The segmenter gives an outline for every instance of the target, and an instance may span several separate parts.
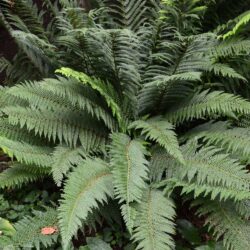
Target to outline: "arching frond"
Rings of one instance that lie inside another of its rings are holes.
[[[121,112],[121,110],[117,102],[118,98],[116,91],[113,88],[111,84],[105,83],[98,79],[92,78],[81,72],[78,72],[73,70],[69,68],[63,68],[55,72],[60,73],[68,77],[73,77],[81,82],[85,84],[89,84],[92,88],[101,94],[105,99],[108,105],[111,109],[113,113],[113,114],[117,119],[120,124],[122,123],[122,119],[123,119]]]
[[[119,0],[115,1],[105,0],[104,3],[109,7],[110,13],[113,18],[114,21],[117,25],[117,27],[122,28],[126,28],[135,31],[146,21],[146,10],[147,12],[146,0],[132,1],[125,1]]]
[[[186,121],[208,117],[223,116],[227,116],[228,113],[232,112],[246,114],[250,113],[250,103],[242,98],[231,94],[225,93],[218,91],[208,92],[207,90],[197,94],[196,94],[191,98],[184,102],[179,105],[166,114],[166,119],[172,123],[177,125]]]
[[[238,21],[231,31],[230,31],[223,35],[223,39],[226,39],[232,36],[236,35],[241,28],[245,25],[250,22],[250,11],[247,11],[237,18],[238,20]]]
[[[86,220],[87,216],[91,212],[93,208],[97,208],[101,204],[107,201],[108,197],[113,197],[113,186],[112,177],[110,169],[104,161],[97,159],[87,159],[76,168],[73,173],[69,175],[69,178],[65,185],[64,192],[59,210],[59,223],[62,237],[63,241],[63,246],[65,250],[70,242],[72,237],[74,236],[82,224],[82,221]]]
[[[141,129],[142,129],[141,134],[145,136],[147,140],[148,139],[155,141],[161,146],[165,148],[168,153],[177,159],[181,162],[184,162],[184,160],[179,148],[179,147],[175,132],[172,130],[174,129],[173,125],[168,122],[161,117],[154,117],[156,118],[152,118],[145,121],[140,120],[133,122],[130,126],[130,128]]]
[[[53,151],[53,149],[48,147],[42,146],[38,146],[30,144],[24,142],[20,142],[8,139],[8,138],[0,136],[0,146],[2,150],[12,158],[15,157],[19,162],[29,164],[35,164],[39,166],[46,167],[47,167],[51,166],[52,160],[52,159],[51,155]]]
[[[50,140],[56,141],[54,140],[58,139],[61,143],[64,142],[70,145],[76,145],[79,139],[83,147],[85,145],[87,152],[89,148],[97,148],[101,146],[105,140],[105,128],[90,116],[86,114],[84,115],[80,112],[75,112],[71,110],[67,112],[57,111],[59,112],[44,111],[36,110],[31,108],[11,107],[3,108],[3,112],[8,116],[8,120],[10,124],[14,125],[18,125],[22,128],[26,127],[29,131],[33,130],[38,135],[43,135]]]
[[[197,212],[200,215],[206,216],[206,223],[213,232],[214,236],[218,239],[223,236],[223,243],[227,250],[232,250],[245,249],[249,249],[250,245],[249,238],[250,226],[249,221],[243,220],[237,213],[234,208],[233,204],[229,202],[225,203],[215,201],[205,200],[201,200],[194,203],[196,205],[201,205]]]
[[[249,128],[230,128],[226,122],[218,122],[214,123],[208,123],[199,126],[190,131],[188,135],[189,138],[195,137],[199,138],[203,138],[205,142],[211,145],[215,145],[222,148],[236,156],[242,160],[250,161],[250,155],[249,146],[250,148],[249,139],[250,132]]]
[[[230,200],[239,201],[243,201],[250,198],[250,196],[249,191],[245,190],[237,190],[233,188],[232,189],[218,185],[200,184],[196,182],[189,182],[184,180],[180,180],[172,178],[162,182],[161,183],[160,185],[165,186],[165,191],[166,193],[170,193],[174,191],[174,188],[181,188],[181,193],[182,195],[193,194],[195,199],[201,197],[208,197],[212,200],[217,200],[221,201]]]
[[[167,176],[176,178],[182,181],[187,181],[190,185],[190,189],[196,190],[196,192],[205,191],[203,185],[208,186],[207,192],[213,194],[213,197],[220,196],[223,198],[227,196],[226,189],[229,189],[227,194],[235,195],[238,190],[239,194],[238,198],[246,198],[246,195],[249,189],[250,181],[250,176],[244,165],[241,165],[238,161],[231,158],[228,155],[221,153],[221,149],[210,147],[203,147],[199,149],[199,146],[194,140],[182,147],[185,163],[185,165],[177,164],[172,160],[166,163]]]
[[[8,188],[15,188],[20,187],[25,184],[41,179],[41,178],[50,174],[50,168],[42,168],[38,166],[32,165],[27,165],[16,163],[15,163],[2,172],[0,174],[0,187],[1,189]]]

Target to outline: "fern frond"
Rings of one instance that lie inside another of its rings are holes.
[[[72,236],[75,235],[82,224],[82,221],[86,220],[87,216],[93,209],[98,207],[98,203],[102,204],[107,201],[107,198],[113,196],[113,186],[112,175],[110,169],[104,161],[97,159],[87,159],[76,168],[73,173],[69,175],[69,178],[65,185],[64,192],[59,210],[59,224],[60,226],[64,249],[66,249],[71,240]]]
[[[229,202],[225,203],[221,202],[206,200],[195,201],[193,205],[202,205],[198,209],[197,214],[205,216],[206,220],[206,224],[209,225],[209,230],[213,229],[213,233],[217,240],[223,236],[223,243],[227,250],[249,249],[250,247],[249,237],[250,227],[249,221],[242,219],[237,213],[234,208],[233,204]]]
[[[89,149],[96,149],[102,145],[103,145],[106,136],[104,127],[94,119],[86,114],[85,113],[84,117],[82,112],[75,112],[71,110],[67,112],[63,112],[59,110],[57,112],[36,110],[31,108],[13,107],[6,107],[1,110],[8,116],[8,120],[10,124],[14,125],[18,125],[22,128],[25,128],[30,131],[32,130],[36,134],[41,136],[43,135],[50,140],[56,141],[58,139],[60,143],[66,142],[66,144],[75,146],[79,140],[84,147],[85,145],[87,152]]]
[[[164,148],[157,145],[153,147],[152,148],[151,155],[151,159],[149,163],[149,174],[151,182],[158,182],[162,180],[163,176],[166,171],[166,162],[173,158],[173,157],[168,154]]]
[[[93,116],[97,117],[98,120],[102,120],[108,128],[112,130],[116,130],[116,122],[112,116],[108,111],[108,109],[105,104],[105,102],[102,102],[96,93],[86,86],[79,84],[77,80],[72,79],[67,79],[60,77],[57,79],[46,79],[42,81],[40,87],[49,91],[53,93],[61,98],[68,100],[74,107],[79,108],[86,111]],[[38,83],[33,84],[38,86]]]
[[[105,4],[109,7],[110,13],[118,27],[119,28],[126,28],[135,31],[144,23],[146,18],[145,19],[146,10],[147,12],[146,0],[132,1],[126,1],[118,0],[114,2],[112,2],[109,0],[104,0]]]
[[[111,109],[113,113],[113,114],[117,119],[120,124],[122,123],[122,119],[123,119],[121,112],[121,110],[117,102],[118,98],[119,99],[116,92],[111,85],[103,82],[99,79],[92,78],[85,74],[84,73],[75,71],[69,68],[61,68],[60,70],[56,70],[56,73],[60,73],[68,77],[72,77],[76,79],[85,84],[89,84],[92,88],[101,94],[105,99],[108,105]]]
[[[46,167],[47,167],[51,166],[52,160],[51,153],[52,155],[53,149],[48,147],[42,146],[38,146],[30,144],[24,142],[20,142],[8,139],[8,138],[0,136],[0,146],[5,153],[11,158],[15,157],[19,162],[29,164],[35,164],[39,166]]]
[[[233,188],[231,189],[227,187],[226,188],[220,185],[198,184],[200,183],[193,182],[189,182],[184,180],[180,180],[172,178],[165,181],[162,181],[160,185],[166,186],[165,190],[163,190],[167,193],[169,193],[173,192],[174,188],[181,188],[181,193],[182,195],[187,194],[193,194],[195,199],[201,197],[208,197],[212,200],[216,200],[223,201],[227,200],[242,201],[250,198],[250,195],[248,190],[236,190]]]
[[[226,39],[232,36],[235,36],[241,28],[250,22],[250,11],[248,11],[244,13],[237,18],[238,19],[239,19],[235,26],[234,26],[232,30],[223,35],[223,39]]]
[[[47,207],[45,212],[38,211],[34,212],[34,217],[29,216],[25,218],[18,222],[14,225],[16,232],[11,239],[13,245],[18,248],[19,247],[24,248],[30,248],[34,247],[39,250],[42,246],[46,248],[51,247],[56,243],[59,233],[58,231],[51,235],[43,235],[41,232],[42,228],[49,227],[58,227],[57,211],[55,209]]]
[[[56,147],[52,157],[53,165],[52,163],[51,169],[54,181],[59,186],[61,186],[63,178],[73,166],[76,166],[80,164],[83,159],[82,157],[84,157],[86,153],[85,152],[84,148],[78,147],[74,149],[62,145]]]
[[[170,122],[177,125],[186,121],[190,121],[194,119],[198,119],[208,117],[218,116],[218,115],[222,116],[226,116],[228,113],[233,112],[243,114],[249,114],[250,110],[250,103],[242,98],[238,96],[218,91],[208,92],[207,90],[197,94],[196,94],[190,99],[173,109],[166,114],[166,119]]]
[[[226,122],[217,122],[215,123],[208,123],[197,127],[192,130],[188,133],[188,137],[191,138],[195,137],[199,138],[203,138],[206,143],[210,145],[215,145],[222,148],[236,156],[240,159],[244,161],[245,160],[250,161],[250,144],[248,139],[250,134],[249,128],[230,128]]]
[[[237,41],[231,40],[227,40],[220,43],[216,46],[211,49],[209,53],[211,53],[211,55],[218,58],[219,57],[233,57],[239,55],[243,55],[247,54],[250,48],[250,40],[235,40]]]
[[[164,196],[162,192],[154,189],[148,188],[143,197],[143,201],[138,205],[137,210],[138,214],[136,220],[136,227],[133,234],[133,238],[138,244],[136,249],[153,250],[167,250],[174,249],[175,244],[171,236],[175,233],[174,222],[175,214],[174,205],[172,201]]]
[[[219,185],[223,187],[233,188],[237,190],[247,191],[249,189],[250,181],[250,176],[245,169],[245,166],[240,164],[237,160],[231,159],[228,155],[221,153],[221,149],[216,148],[212,147],[203,147],[198,151],[199,146],[196,141],[191,141],[182,148],[185,161],[185,165],[178,164],[178,166],[172,161],[168,164],[167,168],[174,171],[174,176],[178,176],[181,180],[186,179],[190,182],[195,181],[199,184]]]
[[[183,163],[184,161],[183,157],[180,151],[178,142],[174,131],[174,126],[165,120],[161,117],[156,117],[146,120],[147,121],[140,120],[133,122],[130,126],[130,128],[141,129],[142,129],[141,134],[145,135],[146,139],[149,139],[155,141],[161,146],[165,148],[168,153]]]
[[[133,201],[139,202],[141,201],[145,187],[145,182],[148,178],[147,171],[148,173],[147,167],[148,163],[146,159],[145,160],[146,151],[144,147],[141,142],[135,140],[131,140],[127,135],[123,134],[116,133],[111,135],[112,142],[110,148],[112,170],[114,181],[114,185],[116,197],[119,199],[120,203],[126,203],[123,208],[123,215],[127,214],[126,216],[127,226],[131,232],[133,225],[133,208],[130,208],[130,203],[135,202]]]
[[[248,80],[240,74],[235,71],[234,69],[229,66],[225,64],[219,63],[214,63],[207,67],[206,66],[206,71],[212,72],[216,75],[226,77],[242,80],[246,82]]]
[[[42,168],[38,166],[20,164],[18,163],[14,163],[8,168],[2,172],[0,174],[0,187],[1,189],[8,188],[18,188],[25,184],[41,179],[41,178],[50,174],[50,168]]]

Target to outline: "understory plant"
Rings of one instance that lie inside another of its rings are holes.
[[[9,5],[2,10],[3,21],[10,32],[19,41],[20,51],[15,61],[16,65],[8,63],[5,69],[10,81],[19,81],[24,69],[18,67],[18,56],[27,58],[30,71],[20,84],[1,88],[0,147],[12,159],[8,168],[0,174],[0,189],[17,188],[44,178],[51,178],[61,191],[61,197],[57,204],[22,220],[15,224],[10,234],[0,236],[0,246],[11,246],[17,249],[28,247],[34,248],[56,249],[58,241],[62,249],[77,249],[87,228],[95,230],[104,220],[111,225],[115,223],[125,226],[130,242],[128,246],[132,249],[159,250],[175,249],[176,207],[180,203],[195,209],[197,216],[202,217],[214,240],[222,242],[221,249],[246,250],[250,248],[249,234],[250,230],[249,190],[250,178],[248,167],[250,159],[249,125],[250,103],[248,99],[248,73],[250,41],[244,28],[248,23],[248,13],[210,32],[203,32],[203,18],[212,1],[185,0],[181,1],[167,0],[159,1],[147,0],[99,1],[100,7],[87,13],[73,1],[61,1],[59,8],[46,1],[53,14],[47,27],[55,32],[47,34],[37,23],[23,20],[9,10]],[[81,249],[113,249],[108,244],[100,239],[87,238]],[[24,1],[20,0],[15,3],[21,7]]]

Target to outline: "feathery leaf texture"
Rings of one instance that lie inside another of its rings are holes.
[[[214,145],[222,148],[236,156],[239,159],[249,162],[250,160],[250,147],[249,138],[250,132],[249,128],[242,128],[236,127],[230,128],[229,124],[225,122],[218,122],[212,123],[210,122],[196,127],[189,132],[186,136],[190,138],[202,138],[209,145]]]
[[[85,156],[85,151],[83,147],[78,147],[73,149],[66,146],[60,145],[62,146],[57,146],[54,152],[53,153],[52,159],[53,163],[51,166],[52,175],[55,182],[58,186],[61,186],[63,178],[68,172],[71,169],[79,164],[83,161],[83,157]]]
[[[250,228],[250,224],[248,220],[243,220],[240,216],[236,211],[233,204],[230,202],[224,202],[226,203],[215,201],[211,201],[202,199],[194,202],[194,205],[199,205],[197,214],[206,216],[206,222],[209,226],[209,229],[213,229],[214,236],[218,239],[223,236],[223,243],[227,250],[231,250],[248,249],[250,248],[249,236]]]
[[[174,126],[167,121],[167,120],[162,117],[155,117],[145,121],[141,120],[136,121],[131,124],[129,128],[142,129],[141,134],[145,135],[146,139],[149,139],[157,142],[160,146],[164,147],[169,154],[176,158],[181,162],[184,163],[184,160],[178,144],[177,137],[174,131]]]
[[[30,144],[24,142],[20,142],[11,140],[4,137],[0,137],[0,146],[4,152],[10,156],[11,158],[15,157],[19,162],[27,164],[35,164],[42,167],[48,167],[52,164],[52,159],[51,155],[53,151],[53,149],[48,147],[42,146],[38,146]]]
[[[118,104],[117,103],[118,98],[116,92],[113,88],[113,86],[107,83],[102,82],[100,79],[97,79],[90,77],[84,73],[75,71],[69,68],[61,68],[60,70],[56,70],[56,73],[60,73],[68,77],[72,77],[76,79],[85,84],[89,84],[92,88],[101,94],[105,99],[108,105],[111,109],[113,113],[113,114],[117,119],[120,124],[122,121],[122,116],[120,108]]]
[[[70,175],[65,185],[64,192],[59,210],[59,222],[63,243],[64,248],[66,249],[70,242],[72,237],[76,234],[77,230],[81,227],[82,221],[86,220],[88,215],[94,208],[98,208],[99,205],[107,202],[108,197],[113,197],[113,186],[112,175],[109,166],[103,160],[97,159],[87,159],[79,165]]]
[[[111,161],[115,192],[117,198],[119,199],[120,203],[125,203],[122,208],[122,212],[125,217],[125,220],[130,231],[132,230],[135,217],[134,214],[133,207],[130,207],[130,204],[134,202],[139,202],[141,201],[146,184],[145,182],[148,178],[148,163],[145,157],[146,151],[144,147],[140,141],[135,140],[131,140],[131,138],[125,134],[119,133],[115,133],[111,135],[112,142],[110,148]]]
[[[243,114],[249,114],[250,110],[250,103],[242,98],[231,94],[218,91],[208,92],[207,90],[200,93],[196,94],[190,99],[182,103],[178,106],[173,109],[166,114],[166,119],[170,122],[178,125],[186,121],[208,117],[223,116],[227,116],[227,114],[231,112]]]
[[[50,172],[50,168],[46,168],[32,165],[26,165],[17,163],[13,163],[9,168],[0,173],[0,187],[1,189],[8,188],[18,188],[25,184],[36,181],[40,179],[44,176],[48,176]]]
[[[133,234],[132,238],[139,244],[136,249],[153,250],[167,250],[174,249],[175,245],[171,235],[175,234],[174,227],[174,222],[175,214],[174,205],[172,201],[164,196],[162,192],[154,189],[148,188],[145,193],[143,197],[143,201],[139,204],[137,208],[136,227]]]
[[[16,231],[11,240],[13,246],[18,247],[30,248],[34,247],[37,249],[39,249],[43,246],[47,248],[49,247],[53,247],[53,244],[56,243],[59,233],[58,231],[51,235],[43,235],[41,232],[42,228],[47,227],[51,227],[55,226],[56,228],[58,225],[57,212],[54,208],[46,207],[46,211],[42,212],[38,211],[34,212],[34,217],[29,216],[16,223],[14,226]]]

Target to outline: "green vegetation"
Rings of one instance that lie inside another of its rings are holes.
[[[143,249],[147,250],[190,249],[204,250],[204,249],[250,250],[249,193],[250,182],[249,165],[250,161],[249,138],[250,91],[249,54],[250,49],[249,28],[249,11],[244,12],[246,1],[240,1],[230,9],[231,13],[216,16],[217,9],[230,7],[231,1],[197,0],[108,0],[96,1],[97,7],[88,12],[78,6],[78,1],[62,0],[55,4],[48,0],[44,1],[43,11],[35,6],[31,0],[16,0],[12,6],[8,0],[1,0],[0,16],[2,23],[18,46],[18,51],[13,61],[0,57],[0,72],[6,72],[5,86],[0,89],[0,148],[10,158],[5,169],[0,174],[0,186],[3,194],[0,198],[7,207],[0,209],[0,246],[4,249],[98,249]],[[34,187],[34,192],[40,201],[32,207],[28,202],[21,212],[24,216],[17,214],[14,220],[8,213],[8,206],[12,206],[15,197],[8,198],[8,192],[16,192],[23,196],[38,183],[47,194],[45,198],[41,194],[41,189]],[[183,205],[189,216],[184,216]]]

